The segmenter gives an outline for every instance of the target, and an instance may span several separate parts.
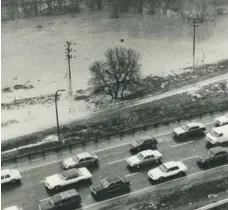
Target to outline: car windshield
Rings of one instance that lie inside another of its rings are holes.
[[[55,201],[52,197],[50,200],[51,201],[49,201],[52,206],[55,206]]]
[[[73,159],[76,163],[77,162],[79,161],[79,158],[76,156],[74,156]]]
[[[166,172],[167,170],[167,169],[164,164],[163,164],[159,166],[159,168],[162,172]]]
[[[107,178],[105,178],[101,180],[101,183],[104,188],[107,188],[110,184],[110,183]]]
[[[60,175],[59,173],[59,179],[63,180],[67,180],[67,177],[65,173],[63,171]]]
[[[136,156],[139,160],[143,160],[144,158],[144,156],[140,153],[139,152]]]
[[[190,130],[189,129],[189,127],[185,124],[186,125],[182,125],[181,128],[186,131]]]
[[[143,144],[144,141],[142,140],[137,140],[136,142],[139,144]]]
[[[214,157],[215,154],[211,149],[208,153],[209,158],[210,157]]]

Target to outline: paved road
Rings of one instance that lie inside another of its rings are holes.
[[[21,173],[23,177],[21,185],[2,188],[2,207],[10,206],[15,204],[23,206],[24,210],[34,210],[38,209],[38,204],[39,200],[49,197],[51,195],[45,190],[43,181],[45,177],[61,171],[60,166],[60,160],[54,160],[56,161],[43,163],[42,165],[32,167],[28,167],[21,170]],[[113,174],[127,177],[131,182],[131,190],[135,191],[150,187],[152,185],[148,179],[147,172],[151,168],[147,167],[137,170],[129,171],[126,167],[127,165],[125,159],[131,155],[128,151],[130,146],[128,142],[105,149],[98,150],[96,153],[101,160],[99,168],[94,168],[90,169],[93,175],[92,183],[97,183],[99,179],[111,174]],[[177,160],[181,160],[188,166],[188,175],[199,174],[204,172],[196,165],[196,156],[199,154],[204,154],[208,151],[205,147],[205,138],[202,137],[194,139],[190,139],[186,142],[182,143],[177,142],[172,139],[169,126],[157,137],[159,142],[158,149],[163,155],[164,161]],[[81,195],[83,203],[82,206],[86,208],[96,207],[97,203],[92,197],[89,189],[90,183],[82,183],[71,186],[77,189]],[[206,125],[209,130],[214,125],[209,117],[202,120]],[[110,201],[103,201],[104,204]]]

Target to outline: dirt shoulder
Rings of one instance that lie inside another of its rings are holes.
[[[199,174],[192,174],[187,177],[172,181],[173,182],[166,183],[137,192],[134,192],[129,195],[124,196],[120,198],[115,199],[111,204],[106,203],[104,204],[98,204],[96,208],[93,205],[93,209],[102,210],[108,209],[111,210],[115,210],[119,209],[124,210],[186,210],[192,210],[218,201],[227,198],[228,194],[228,167],[223,166],[207,171],[203,172]]]

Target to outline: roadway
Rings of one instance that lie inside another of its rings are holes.
[[[2,207],[13,205],[21,205],[26,210],[37,210],[38,206],[39,200],[47,198],[51,195],[45,188],[43,182],[46,176],[61,172],[61,160],[57,160],[52,162],[47,162],[37,166],[21,170],[22,178],[22,184],[17,186],[2,187]],[[94,185],[102,178],[106,176],[116,174],[114,175],[124,176],[131,181],[131,192],[145,189],[153,185],[148,179],[147,172],[152,167],[146,167],[135,170],[130,170],[126,167],[127,165],[125,159],[131,156],[130,152],[128,151],[130,147],[130,143],[122,143],[122,144],[99,150],[96,153],[100,160],[99,168],[89,168],[93,175],[92,182]],[[184,162],[188,168],[188,172],[187,175],[191,175],[203,173],[205,172],[196,165],[196,157],[198,154],[202,155],[208,152],[205,146],[205,137],[200,137],[192,139],[189,139],[185,142],[177,142],[172,138],[172,134],[169,127],[161,133],[156,135],[159,143],[158,145],[158,149],[163,155],[163,162],[174,160],[180,160]],[[97,201],[94,200],[90,193],[90,188],[89,190],[90,183],[81,183],[73,185],[65,189],[76,188],[82,197],[82,207],[95,209],[97,205]],[[205,126],[209,129],[213,127],[213,123],[210,118],[206,118],[201,121],[207,125]],[[103,204],[108,203],[109,200],[100,202]],[[149,131],[144,132],[148,133]]]

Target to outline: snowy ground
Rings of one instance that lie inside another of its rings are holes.
[[[108,48],[120,45],[121,37],[125,40],[121,45],[135,49],[141,53],[142,71],[144,75],[152,74],[161,75],[169,74],[173,72],[179,72],[181,68],[191,65],[192,59],[192,27],[185,23],[181,22],[175,17],[168,19],[152,16],[145,15],[142,17],[129,15],[123,18],[116,20],[110,19],[103,14],[94,13],[89,15],[85,14],[81,14],[73,18],[65,16],[40,18],[29,20],[20,20],[10,21],[2,24],[2,88],[8,87],[12,87],[16,84],[31,84],[35,88],[27,90],[15,90],[9,93],[2,93],[2,103],[11,102],[17,99],[25,98],[49,94],[54,94],[57,89],[63,88],[68,89],[67,80],[67,64],[64,58],[64,41],[70,40],[76,43],[76,50],[75,54],[78,58],[72,59],[72,72],[73,86],[74,90],[86,88],[89,77],[89,73],[88,68],[94,60],[102,58],[104,53]],[[29,133],[49,127],[55,126],[55,115],[54,104],[48,104],[44,106],[40,104],[17,109],[7,110],[2,110],[2,123],[15,119],[15,123],[11,124],[6,127],[2,127],[2,140],[12,137]],[[198,64],[214,62],[227,57],[228,53],[228,16],[220,16],[215,22],[209,22],[202,24],[197,28],[196,41],[196,59]],[[87,117],[91,112],[82,101],[74,103],[68,99],[67,93],[63,93],[59,104],[60,122],[62,124],[83,117]],[[37,25],[42,25],[42,28],[36,28]]]

